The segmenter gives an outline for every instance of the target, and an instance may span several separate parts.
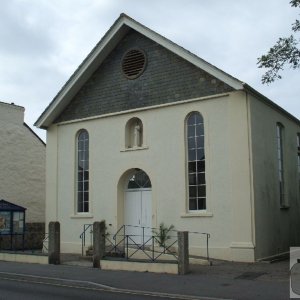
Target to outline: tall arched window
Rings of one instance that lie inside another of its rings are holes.
[[[89,133],[85,130],[81,130],[77,137],[77,212],[80,213],[85,212],[89,212]]]
[[[204,137],[204,125],[203,118],[201,114],[197,112],[191,112],[186,121],[187,150],[188,170],[188,182],[189,211],[203,210],[207,209],[206,208],[206,191],[205,168],[205,160]]]
[[[280,200],[280,206],[282,207],[286,207],[287,205],[285,197],[285,186],[284,165],[284,151],[283,147],[284,137],[284,127],[281,123],[277,123],[276,125],[276,129],[277,149],[278,171],[278,177]]]

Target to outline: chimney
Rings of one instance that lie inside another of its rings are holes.
[[[14,103],[8,104],[10,103],[0,102],[0,122],[11,123],[20,125],[24,123],[24,116],[25,108],[21,106],[15,105]]]

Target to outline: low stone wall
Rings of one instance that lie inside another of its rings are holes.
[[[24,250],[33,250],[42,249],[43,245],[43,240],[45,236],[45,223],[26,223],[26,229],[24,237]],[[0,235],[0,250],[23,250],[23,236],[21,235],[12,235],[14,236],[6,235]]]
[[[178,270],[178,266],[177,264],[165,263],[141,262],[121,261],[101,260],[100,263],[100,268],[103,270],[119,270],[126,271],[147,272],[161,273],[174,274],[179,274]]]
[[[48,256],[44,255],[35,255],[23,253],[14,253],[0,252],[0,261],[17,262],[28,263],[47,264],[48,264]]]

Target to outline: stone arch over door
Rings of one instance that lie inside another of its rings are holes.
[[[146,238],[152,236],[152,186],[151,181],[147,173],[140,169],[135,168],[127,171],[120,178],[118,186],[118,229],[123,225],[126,225],[126,234],[131,235],[134,243],[140,244],[144,242]],[[144,236],[144,241],[142,237],[142,236]]]

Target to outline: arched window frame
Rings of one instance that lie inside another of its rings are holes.
[[[76,180],[75,184],[76,188],[76,213],[90,213],[89,188],[89,134],[87,130],[81,129],[76,136]]]
[[[284,147],[285,129],[283,124],[277,121],[276,126],[276,146],[277,152],[278,172],[278,177],[279,195],[280,207],[283,208],[287,208],[288,204],[287,199],[285,193],[285,170],[284,166],[285,162],[285,158]]]
[[[187,207],[189,212],[193,212],[206,211],[207,206],[206,201],[206,186],[205,153],[205,141],[204,120],[201,112],[193,111],[187,115],[185,122],[186,140],[186,155],[187,167],[186,171],[187,177],[187,190],[188,200]]]
[[[136,170],[129,175],[128,180],[126,183],[126,187],[125,188],[126,190],[143,189],[150,189],[152,188],[152,184],[150,179],[147,173],[140,169],[134,169]]]
[[[125,128],[125,149],[135,149],[143,147],[144,141],[144,128],[143,123],[140,118],[134,117],[127,121]]]

